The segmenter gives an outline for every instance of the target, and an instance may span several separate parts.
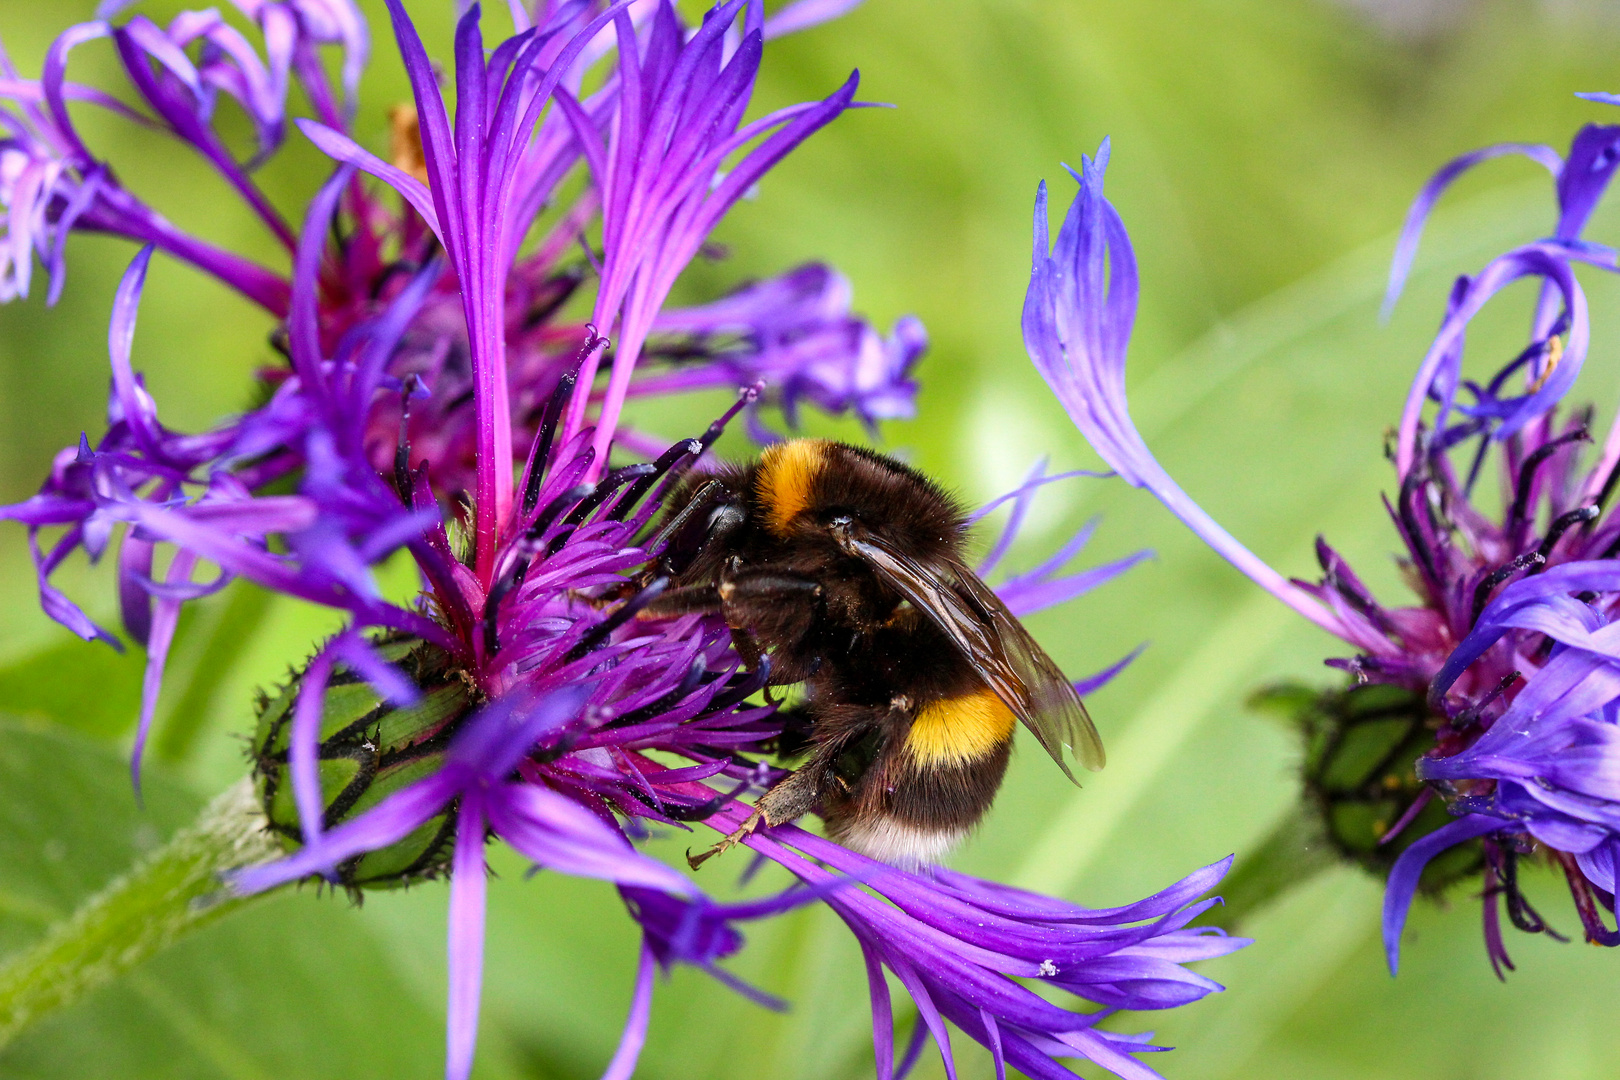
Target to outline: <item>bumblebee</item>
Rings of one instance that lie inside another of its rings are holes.
[[[769,656],[771,685],[805,683],[806,703],[789,711],[777,752],[806,760],[764,795],[743,827],[691,861],[694,866],[738,842],[759,825],[775,826],[818,809],[832,839],[874,858],[909,868],[938,861],[985,815],[1005,775],[1017,721],[1026,724],[1072,782],[1066,749],[1087,769],[1101,769],[1105,758],[1098,734],[1071,683],[988,586],[965,563],[968,520],[961,507],[933,481],[901,462],[869,450],[827,440],[801,439],[772,445],[755,463],[686,482],[655,540],[670,588],[641,613],[644,618],[703,612],[722,614],[746,663],[756,668]]]

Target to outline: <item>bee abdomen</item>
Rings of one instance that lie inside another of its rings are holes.
[[[968,828],[937,828],[913,825],[887,814],[877,814],[829,823],[829,833],[832,839],[850,849],[882,862],[912,871],[938,862],[966,838]]]
[[[1016,717],[993,693],[987,689],[927,702],[916,708],[902,743],[856,782],[850,800],[834,800],[827,815],[830,834],[839,842],[870,857],[909,869],[937,862],[962,841],[990,807],[1008,766]]]
[[[870,857],[909,869],[937,862],[966,838],[990,807],[1001,784],[1010,757],[1011,741],[1003,741],[975,760],[956,765],[924,765],[908,760],[908,754],[897,755],[888,768],[874,769],[857,790],[857,798],[847,804],[831,806],[826,817],[830,835],[839,842]]]
[[[992,690],[984,688],[972,693],[929,702],[917,709],[905,741],[906,754],[916,766],[940,768],[961,767],[996,754],[1011,740],[1016,724],[1016,717]]]

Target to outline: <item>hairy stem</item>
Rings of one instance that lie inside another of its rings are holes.
[[[1314,814],[1297,809],[1284,816],[1266,839],[1237,863],[1221,883],[1218,891],[1224,900],[1222,906],[1213,909],[1203,921],[1231,929],[1301,884],[1342,861],[1326,837],[1324,828]]]
[[[6,1045],[28,1025],[126,972],[186,934],[211,923],[255,900],[226,893],[219,879],[220,871],[269,859],[281,853],[266,825],[250,780],[245,779],[208,803],[196,820],[81,905],[74,914],[50,927],[42,940],[0,965],[0,1048]]]

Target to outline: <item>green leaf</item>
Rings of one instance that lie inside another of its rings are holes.
[[[275,895],[196,932],[106,987],[37,1022],[0,1052],[0,1076],[45,1079],[87,1077],[218,1078],[433,1077],[442,1072],[443,1018],[435,998],[422,996],[403,978],[347,899],[306,889]],[[102,746],[73,734],[6,719],[0,722],[0,864],[6,868],[0,889],[0,964],[42,937],[50,920],[66,915],[141,855],[151,852],[200,809],[200,802],[154,767],[146,776],[146,809],[135,808],[124,759]],[[511,1076],[498,1035],[485,1041],[480,1067],[483,1077]]]
[[[132,730],[138,717],[145,655],[139,648],[127,648],[122,654],[101,642],[85,642],[64,633],[59,641],[0,670],[0,700],[10,714],[54,721],[90,736],[112,740]]]

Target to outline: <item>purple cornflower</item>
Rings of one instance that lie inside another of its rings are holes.
[[[65,239],[75,229],[122,235],[199,267],[281,319],[289,313],[290,276],[178,230],[122,184],[77,131],[67,104],[81,101],[167,134],[205,160],[293,257],[297,231],[256,185],[254,172],[296,128],[335,158],[381,176],[392,189],[349,183],[337,198],[335,227],[345,242],[322,253],[313,327],[320,348],[331,355],[389,309],[417,270],[447,252],[450,265],[407,320],[403,345],[386,358],[385,382],[419,377],[432,394],[414,398],[407,423],[414,446],[431,461],[446,499],[465,493],[487,508],[479,543],[486,561],[493,548],[487,525],[510,498],[510,479],[476,493],[474,462],[484,450],[521,461],[541,408],[598,327],[616,331],[615,381],[602,389],[586,376],[568,413],[571,433],[593,409],[611,431],[626,393],[653,392],[624,386],[650,333],[657,357],[681,378],[661,391],[772,379],[767,397],[791,406],[801,399],[869,421],[912,414],[910,368],[927,340],[911,319],[885,338],[850,312],[848,291],[835,271],[803,268],[785,274],[782,288],[803,292],[806,273],[829,279],[821,304],[788,301],[779,292],[751,305],[731,302],[726,323],[663,307],[669,288],[717,220],[776,160],[851,103],[854,81],[826,101],[791,107],[742,125],[760,58],[760,38],[742,35],[735,3],[687,43],[669,5],[643,4],[604,12],[600,3],[548,3],[487,63],[470,55],[477,23],[463,23],[457,96],[482,101],[492,127],[467,122],[454,131],[409,21],[400,30],[418,106],[396,110],[392,164],[363,151],[348,138],[360,71],[370,50],[367,26],[350,0],[238,1],[247,29],[215,12],[184,12],[163,28],[140,15],[115,23],[116,5],[104,5],[103,18],[71,28],[49,50],[39,80],[22,79],[0,51],[0,300],[28,294],[36,256],[50,273],[52,301],[65,283]],[[67,79],[72,50],[105,38],[113,44],[135,103]],[[364,442],[376,467],[390,469],[404,406],[398,394],[372,401]],[[833,18],[852,4],[801,0],[766,21],[762,38]],[[246,115],[256,136],[250,152],[236,153],[216,124],[228,101]],[[635,40],[593,94],[574,100],[588,71],[626,34]],[[591,323],[562,314],[583,284],[601,272]],[[479,373],[504,362],[506,399],[472,392]],[[486,190],[505,211],[462,215],[458,200]],[[567,204],[568,177],[598,164],[606,174]],[[619,428],[621,450],[637,451],[668,442]],[[463,278],[491,299],[483,311],[463,312]],[[340,53],[342,90],[329,84],[322,51]],[[272,390],[295,374],[296,363],[263,372]],[[297,87],[314,117],[292,118],[288,100]],[[487,154],[463,158],[472,142]],[[586,356],[588,377],[601,356]]]
[[[108,431],[61,452],[40,494],[2,512],[30,526],[45,610],[82,637],[117,641],[51,584],[51,573],[77,548],[94,559],[114,548],[124,628],[149,654],[135,771],[181,606],[240,577],[349,616],[262,712],[252,754],[267,817],[290,851],[283,861],[235,871],[231,887],[248,893],[316,875],[345,886],[450,876],[448,1077],[466,1077],[474,1051],[483,945],[484,843],[496,836],[541,866],[616,882],[644,936],[641,970],[621,1046],[605,1075],[628,1077],[645,1036],[655,970],[691,962],[749,993],[717,964],[742,944],[736,924],[818,900],[832,905],[854,930],[871,968],[879,1075],[894,1075],[886,965],[905,985],[950,1066],[945,1018],[1032,1076],[1072,1076],[1054,1058],[1084,1056],[1127,1078],[1156,1076],[1131,1055],[1158,1047],[1095,1028],[1112,1010],[1174,1007],[1219,988],[1181,965],[1238,949],[1244,941],[1186,927],[1226,867],[1217,863],[1141,904],[1094,912],[940,870],[905,874],[788,827],[746,841],[806,884],[754,903],[720,904],[631,844],[649,823],[732,830],[750,809],[737,797],[783,775],[745,757],[783,734],[774,705],[757,701],[770,668],[746,669],[719,617],[639,618],[668,583],[655,576],[663,502],[739,411],[761,400],[757,384],[697,438],[648,448],[651,461],[613,466],[614,446],[648,444],[616,424],[624,397],[767,377],[786,410],[802,399],[872,421],[909,412],[922,329],[908,319],[886,340],[849,315],[847,284],[826,267],[804,267],[689,312],[663,308],[670,286],[727,208],[783,156],[853,103],[855,77],[828,98],[743,122],[766,34],[834,15],[848,3],[805,0],[764,21],[759,5],[730,0],[687,29],[669,4],[557,4],[522,19],[519,34],[486,53],[475,5],[456,27],[453,117],[416,31],[397,0],[389,12],[415,95],[416,127],[404,122],[394,165],[356,146],[315,56],[324,43],[363,57],[366,33],[348,6],[255,5],[269,55],[261,73],[211,16],[70,30],[37,96],[61,96],[61,57],[76,40],[112,35],[142,98],[168,129],[211,159],[290,243],[291,277],[204,259],[166,233],[122,230],[144,243],[113,301]],[[146,266],[159,248],[203,266],[250,295],[253,281],[279,282],[287,366],[265,374],[265,404],[202,436],[169,431],[128,358]],[[293,231],[282,227],[210,127],[217,89],[255,101],[260,156],[281,139],[288,83],[301,80],[319,118],[296,125],[340,163]],[[1046,563],[1002,586],[1019,613],[1065,600],[1122,572],[1140,557],[1066,574],[1089,528]],[[30,198],[25,252],[51,250],[60,281],[60,236],[84,221],[66,211],[83,187]],[[589,275],[559,259],[599,232],[593,323],[557,324],[554,315]],[[422,595],[405,607],[379,597],[369,568],[402,550],[421,574]],[[537,213],[568,174],[584,170],[586,190],[526,251]],[[1012,495],[1012,517],[985,570],[1005,552],[1036,491],[1055,478],[1040,468]],[[1103,1006],[1088,1014],[1050,1005],[1015,979],[1035,979]],[[65,114],[28,112],[29,90],[9,86],[32,131],[67,131]],[[81,186],[99,166],[75,141],[54,160]],[[382,180],[402,204],[357,180],[361,170]],[[1092,690],[1121,670],[1130,656],[1081,685]],[[599,60],[598,90],[578,96]],[[611,350],[605,389],[592,375]]]
[[[1554,235],[1513,249],[1454,285],[1444,319],[1407,397],[1394,454],[1399,494],[1385,504],[1405,549],[1401,562],[1418,602],[1399,608],[1379,603],[1325,540],[1316,545],[1324,576],[1316,585],[1287,580],[1253,555],[1195,504],[1153,458],[1130,420],[1124,390],[1124,360],[1137,298],[1136,268],[1124,225],[1102,193],[1108,143],[1078,176],[1080,192],[1052,246],[1048,247],[1044,185],[1036,200],[1034,269],[1024,312],[1025,342],[1036,365],[1094,448],[1128,483],[1148,489],[1209,545],[1272,594],[1355,649],[1355,656],[1327,662],[1352,674],[1354,689],[1322,695],[1316,709],[1340,718],[1320,733],[1334,749],[1351,744],[1362,719],[1408,725],[1364,789],[1339,793],[1382,815],[1358,852],[1339,830],[1329,798],[1317,790],[1330,837],[1388,875],[1383,931],[1392,971],[1407,911],[1427,867],[1437,878],[1483,872],[1486,949],[1496,971],[1511,967],[1500,932],[1500,905],[1521,930],[1552,932],[1518,889],[1517,862],[1538,851],[1565,873],[1588,941],[1620,945],[1599,911],[1613,909],[1620,820],[1620,682],[1616,678],[1615,596],[1620,595],[1620,520],[1604,514],[1620,472],[1620,426],[1613,429],[1593,461],[1582,463],[1592,411],[1558,412],[1582,365],[1589,341],[1588,309],[1573,267],[1582,263],[1615,270],[1614,251],[1582,239],[1582,228],[1620,161],[1620,127],[1583,127],[1566,159],[1548,147],[1500,146],[1464,156],[1442,169],[1419,197],[1403,233],[1391,277],[1390,301],[1398,294],[1428,210],[1441,190],[1465,168],[1500,153],[1522,152],[1548,167],[1555,177],[1559,216]],[[1524,277],[1539,282],[1528,345],[1485,383],[1463,376],[1464,334],[1471,320],[1502,288]],[[1475,492],[1491,458],[1501,478],[1501,511]],[[1308,781],[1328,768],[1307,756]],[[1444,852],[1451,862],[1445,874],[1433,860]]]

